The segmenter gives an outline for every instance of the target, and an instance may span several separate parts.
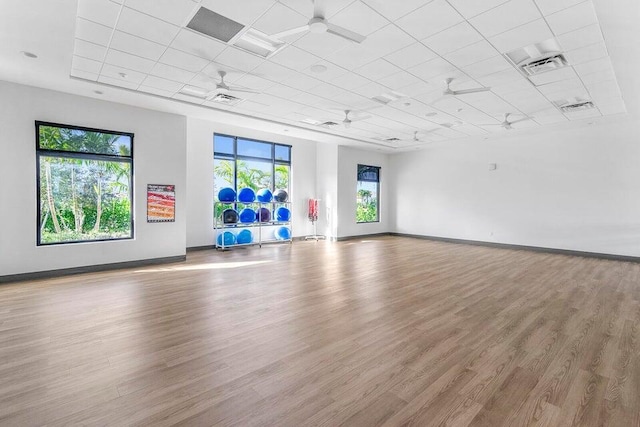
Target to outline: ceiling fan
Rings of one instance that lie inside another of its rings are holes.
[[[443,91],[440,97],[431,103],[434,104],[444,99],[452,96],[456,96],[484,92],[492,90],[490,87],[481,87],[468,89],[454,90],[450,89],[450,85],[455,79],[451,77],[444,80],[446,87]]]
[[[314,7],[313,16],[306,25],[288,30],[270,36],[277,39],[308,31],[319,34],[327,32],[357,43],[360,43],[366,39],[366,37],[339,26],[329,23],[327,19],[325,19],[324,0],[313,0]]]
[[[351,126],[352,122],[357,121],[364,120],[369,118],[372,117],[368,115],[355,117],[356,118],[351,118],[350,115],[352,112],[352,110],[344,110],[345,116],[344,121],[343,119],[342,123],[345,128],[349,128]]]
[[[532,119],[532,117],[524,117],[524,118],[511,121],[508,119],[511,114],[512,113],[504,113],[503,120],[501,123],[497,124],[481,124],[478,126],[500,126],[505,129],[509,130],[513,129],[512,125],[520,122]]]
[[[205,95],[206,100],[211,100],[220,94],[225,95],[230,93],[228,92],[258,93],[259,92],[239,87],[235,87],[229,86],[225,83],[224,79],[226,75],[226,71],[218,71],[218,75],[220,76],[220,82],[216,83],[216,88]]]

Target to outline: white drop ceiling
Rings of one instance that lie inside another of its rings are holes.
[[[638,56],[620,60],[615,68],[610,53],[624,37],[616,26],[616,19],[625,24],[638,15],[638,10],[611,11],[604,0],[548,0],[402,0],[325,0],[325,16],[330,22],[367,37],[360,45],[329,33],[317,34],[305,32],[283,38],[284,46],[267,58],[242,50],[232,43],[250,28],[270,35],[306,24],[314,12],[311,0],[88,0],[49,2],[3,0],[0,54],[0,79],[70,91],[128,91],[124,99],[172,100],[177,111],[224,111],[262,119],[277,127],[304,128],[349,140],[374,148],[396,151],[423,146],[428,143],[508,131],[498,126],[507,112],[514,119],[531,117],[514,125],[510,133],[568,124],[584,125],[585,120],[626,114],[630,97],[636,106],[638,93],[620,90],[618,71],[631,63],[637,70]],[[527,78],[506,56],[507,52],[554,39],[570,66]],[[226,44],[185,27],[202,6],[245,26],[238,35]],[[216,86],[219,71],[227,71],[226,84],[257,92],[229,92],[241,101],[226,105],[185,93],[211,92]],[[446,78],[452,77],[452,90],[488,87],[490,91],[442,98]],[[564,114],[558,107],[566,102],[592,100],[595,109]],[[44,29],[24,30],[19,21],[42,22]],[[20,56],[19,51],[35,51],[41,57],[34,61]],[[352,126],[342,126],[345,110],[351,110]],[[339,126],[321,127],[311,123],[337,122]],[[52,28],[64,28],[63,35],[51,34]],[[324,65],[325,72],[316,72],[314,65]],[[606,27],[600,21],[597,10],[604,15]]]

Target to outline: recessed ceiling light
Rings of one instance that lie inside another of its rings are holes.
[[[98,90],[94,90],[94,93],[100,95],[101,95],[105,92]]]
[[[39,57],[37,55],[31,52],[25,51],[21,51],[20,53],[26,57],[34,59]]]
[[[118,75],[122,78],[127,78],[127,74],[123,72],[119,72]]]
[[[315,73],[322,73],[327,71],[327,67],[325,65],[319,64],[315,64],[310,67],[310,70]]]
[[[285,127],[284,132],[289,132],[289,129],[286,129]]]
[[[464,111],[463,110],[463,108],[459,108],[455,111],[460,112]]]
[[[425,116],[430,117],[436,116],[437,114],[437,112],[428,112],[430,113],[426,113]]]
[[[407,107],[411,105],[411,103],[409,102],[405,102],[403,105]]]

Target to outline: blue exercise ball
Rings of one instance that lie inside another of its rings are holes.
[[[272,201],[273,196],[272,192],[268,189],[264,188],[266,189],[262,189],[257,192],[257,197],[258,201],[264,203],[268,203]]]
[[[245,223],[252,223],[256,221],[256,212],[249,208],[246,208],[241,211],[239,216],[240,222]]]
[[[290,220],[290,217],[291,213],[289,209],[283,206],[276,208],[276,220],[279,221],[285,222]]]
[[[280,227],[275,230],[274,235],[277,240],[290,240],[291,238],[291,232],[289,228],[287,227]]]
[[[263,208],[259,208],[256,212],[256,220],[260,222],[269,222],[271,219],[271,214],[268,208],[262,207]]]
[[[234,209],[225,209],[222,214],[223,222],[224,224],[228,224],[237,223],[239,219],[238,212]]]
[[[236,237],[233,233],[229,231],[225,231],[224,233],[218,235],[217,242],[218,246],[223,246],[223,242],[224,242],[224,246],[230,246],[235,244],[236,242]]]
[[[237,244],[247,244],[252,243],[253,239],[252,233],[249,229],[245,229],[241,231],[237,234],[236,240]]]
[[[286,202],[288,198],[288,192],[282,189],[278,189],[280,190],[276,190],[273,195],[274,200],[278,202]]]
[[[221,189],[218,193],[218,200],[222,202],[231,202],[235,201],[236,197],[236,193],[234,189],[229,187],[226,187]]]
[[[240,190],[237,197],[240,202],[246,203],[250,203],[255,201],[256,197],[256,195],[253,189],[249,187],[245,187]]]

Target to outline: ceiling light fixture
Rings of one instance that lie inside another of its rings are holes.
[[[35,59],[39,57],[35,54],[31,52],[27,51],[21,51],[20,53],[26,57],[33,59]]]
[[[424,115],[427,117],[432,117],[437,115],[439,113],[435,112],[429,112]]]
[[[127,78],[127,74],[123,72],[119,72],[118,74],[121,78],[125,79]]]
[[[315,73],[322,73],[327,71],[327,67],[325,65],[319,64],[315,64],[310,67],[310,70]]]
[[[94,90],[94,93],[98,95],[101,95],[105,92],[98,90]]]

